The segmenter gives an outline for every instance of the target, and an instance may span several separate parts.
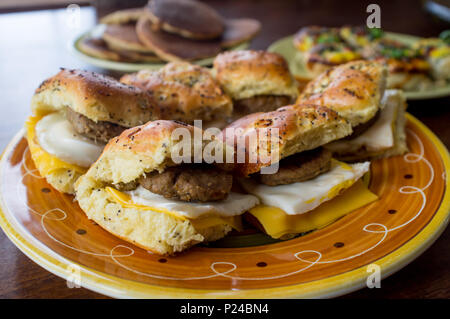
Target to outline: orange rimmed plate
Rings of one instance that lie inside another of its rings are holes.
[[[365,286],[368,277],[376,267],[368,267],[374,264],[380,267],[381,278],[387,277],[413,260],[432,244],[446,227],[449,219],[450,198],[449,183],[446,174],[450,167],[450,158],[447,150],[433,133],[414,117],[408,114],[407,135],[410,152],[402,156],[374,161],[371,168],[370,189],[380,196],[380,200],[355,211],[323,229],[286,241],[270,241],[250,232],[236,235],[218,243],[194,248],[175,257],[164,257],[153,254],[114,237],[86,218],[72,197],[57,192],[40,177],[33,164],[22,131],[17,135],[6,149],[0,164],[1,226],[10,239],[30,258],[46,269],[61,277],[69,279],[99,293],[115,297],[190,298],[241,298],[330,297],[344,294]]]

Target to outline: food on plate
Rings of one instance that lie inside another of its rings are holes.
[[[226,19],[220,16],[213,8],[202,2],[187,0],[152,0],[144,7],[116,11],[102,18],[99,25],[89,34],[80,39],[77,46],[80,51],[96,58],[127,62],[146,62],[153,63],[165,61],[190,61],[214,57],[221,51],[229,49],[252,39],[259,33],[261,26],[259,21],[247,18],[231,19]]]
[[[233,99],[235,116],[240,116],[261,111],[265,112],[274,110],[277,108],[294,102],[298,94],[297,84],[290,72],[287,64],[283,57],[277,54],[264,51],[243,50],[241,51],[231,51],[222,53],[215,58],[213,65],[213,72],[217,80],[228,95]]]
[[[414,47],[424,56],[425,56],[431,67],[434,78],[441,80],[450,80],[450,31],[444,31],[439,38],[433,38],[423,39],[415,43]]]
[[[120,61],[124,59],[121,54],[109,48],[106,43],[102,38],[86,37],[81,39],[79,43],[79,49],[86,54],[93,57],[103,59],[114,61]]]
[[[319,44],[334,43],[338,43],[342,42],[339,32],[338,28],[334,28],[315,26],[308,26],[300,29],[295,35],[293,41],[294,45],[299,51],[306,52],[313,48],[315,46]]]
[[[160,117],[160,111],[149,94],[135,87],[125,85],[112,78],[91,72],[76,70],[62,69],[59,73],[43,82],[36,91],[32,99],[32,109],[33,115],[28,118],[26,125],[30,152],[35,164],[41,175],[56,189],[65,193],[73,193],[73,184],[99,156],[106,142],[126,129]]]
[[[203,157],[203,163],[191,164],[195,154],[194,137],[196,133],[202,134],[200,129],[180,122],[170,121],[153,121],[141,126],[129,129],[108,143],[100,157],[76,183],[76,197],[81,207],[88,217],[112,234],[143,248],[159,254],[173,254],[185,250],[198,243],[220,239],[233,229],[241,229],[240,215],[260,202],[255,196],[238,193],[231,190],[233,176],[229,172],[223,171],[214,165],[214,158]],[[223,150],[222,155],[234,151],[218,139],[203,139],[199,150],[204,153],[206,147],[212,147],[217,150]],[[189,150],[193,150],[187,161],[176,163],[171,155],[174,151],[179,153],[178,144],[183,143]],[[173,133],[177,128],[188,132],[189,139],[180,141]]]
[[[163,61],[152,52],[143,52],[128,50],[124,50],[114,47],[114,45],[108,45],[103,38],[99,37],[91,37],[85,37],[81,39],[78,44],[79,49],[83,52],[88,55],[96,58],[109,60],[113,61],[130,62],[130,63],[137,62],[149,62],[154,63]]]
[[[135,23],[145,12],[144,8],[129,8],[131,9],[126,9],[115,11],[101,18],[100,21],[101,24],[118,24],[122,25],[131,23]]]
[[[232,123],[224,130],[225,140],[230,145],[245,145],[245,161],[234,163],[233,170],[235,174],[242,177],[238,181],[248,193],[258,197],[261,204],[249,210],[247,220],[274,238],[288,239],[298,234],[323,227],[346,214],[377,199],[359,179],[369,170],[370,162],[351,164],[340,162],[332,158],[330,152],[323,148],[325,144],[345,137],[351,134],[352,126],[336,112],[328,108],[309,104],[297,104],[283,107],[271,112],[251,114]],[[239,140],[249,138],[253,134],[276,134],[267,148],[249,143],[238,144]],[[260,156],[269,150],[278,154],[273,161],[266,161]],[[275,173],[267,174],[262,170],[278,163],[278,169]],[[250,162],[251,155],[257,154],[256,161]],[[234,129],[237,133],[229,134],[229,129]]]
[[[343,117],[348,120],[354,129],[370,120],[376,115],[380,108],[380,104],[385,88],[386,83],[387,69],[381,64],[375,62],[359,61],[355,61],[328,70],[307,84],[296,102],[316,104],[331,108],[337,112]]]
[[[150,0],[146,8],[146,13],[155,28],[164,30],[166,32],[177,34],[185,38],[200,39],[212,39],[219,38],[225,30],[225,24],[224,20],[214,9],[207,5],[198,1],[188,0]]]
[[[402,89],[406,91],[422,91],[432,87],[433,83],[429,75],[431,70],[429,64],[424,57],[419,51],[397,41],[386,39],[381,39],[364,47],[362,54],[366,60],[376,61],[387,65],[389,73],[387,80],[387,88]]]
[[[110,48],[117,50],[126,50],[147,53],[153,53],[153,51],[146,46],[140,41],[136,32],[136,26],[133,24],[122,25],[118,24],[114,24],[106,26],[102,36],[104,40]]]
[[[313,78],[317,76],[331,67],[335,66],[352,61],[360,59],[361,55],[357,52],[347,45],[342,43],[323,43],[315,46],[303,54],[304,63],[308,71]]]
[[[428,89],[445,85],[449,72],[448,46],[443,39],[424,39],[412,44],[395,39],[378,28],[368,28],[364,26],[346,26],[339,28],[333,28],[314,26],[309,26],[301,28],[294,37],[293,43],[298,52],[295,59],[307,72],[308,79],[312,79],[322,72],[337,65],[360,59],[375,61],[388,65],[389,74],[387,80],[387,88],[408,91],[424,91]]]
[[[325,145],[329,150],[333,151],[334,156],[341,160],[356,161],[371,158],[387,157],[402,154],[407,151],[405,131],[405,113],[406,105],[404,96],[400,90],[386,90],[387,68],[382,64],[370,61],[354,61],[328,70],[309,83],[299,97],[296,103],[310,103],[328,107],[336,111],[352,125],[353,129],[352,135],[344,139]]]
[[[384,33],[382,29],[378,28],[369,28],[365,26],[344,26],[339,29],[339,34],[342,39],[349,45],[356,49],[360,49],[382,37],[383,37]]]
[[[167,119],[176,119],[191,124],[195,120],[202,120],[206,122],[222,120],[226,124],[226,119],[230,117],[233,109],[233,105],[230,97],[224,92],[216,81],[212,76],[208,69],[185,62],[172,62],[167,64],[161,69],[157,71],[143,70],[136,73],[124,75],[120,81],[128,85],[136,86],[148,92],[152,95],[164,111]]]
[[[357,52],[348,44],[343,41],[338,28],[333,28],[314,26],[301,28],[294,37],[294,46],[303,53],[300,57],[299,55],[300,63],[304,64],[312,79],[313,78],[331,67],[354,60],[360,59],[361,55]]]
[[[157,30],[154,29],[151,21],[146,15],[145,17],[140,18],[136,26],[136,32],[141,42],[156,53],[159,57],[165,61],[179,61],[181,60],[190,61],[199,59],[212,57],[218,54],[221,50],[221,43],[218,39],[198,41],[183,37],[179,35]]]
[[[256,36],[259,32],[261,28],[261,24],[258,20],[246,18],[240,19],[229,19],[225,21],[225,29],[223,33],[221,39],[221,46],[224,48],[230,48],[238,45],[242,43],[250,40]]]

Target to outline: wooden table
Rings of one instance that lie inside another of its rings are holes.
[[[0,14],[0,41],[2,48],[0,52],[0,118],[2,122],[0,129],[0,148],[3,149],[16,132],[22,127],[25,119],[30,112],[29,103],[34,90],[42,80],[56,73],[59,67],[79,68],[101,71],[77,60],[68,50],[70,39],[95,24],[96,18],[95,10],[90,7],[81,7],[81,22],[77,28],[70,27],[65,9],[55,10]],[[278,38],[294,33],[301,26],[311,24],[327,25],[364,24],[366,19],[366,4],[362,1],[351,2],[310,0],[300,1],[245,0],[233,1],[208,1],[226,17],[251,17],[259,19],[263,24],[262,31],[252,44],[253,48],[264,49]],[[432,247],[416,260],[396,274],[382,281],[380,289],[364,289],[346,296],[343,298],[450,298],[450,231],[446,230]],[[82,288],[76,289],[68,289],[65,281],[55,276],[37,265],[17,249],[1,231],[0,234],[0,297],[7,298],[105,298],[100,295]],[[419,1],[378,1],[382,11],[382,27],[386,30],[424,36],[434,36],[446,28],[422,11]],[[418,117],[438,135],[447,147],[450,147],[450,98],[409,103],[409,112]]]

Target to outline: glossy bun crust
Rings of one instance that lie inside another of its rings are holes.
[[[242,146],[238,139],[247,139],[259,129],[265,129],[276,134],[274,129],[278,129],[278,156],[278,161],[288,156],[305,151],[313,149],[330,142],[344,137],[352,133],[351,125],[334,111],[325,107],[305,104],[299,105],[291,105],[280,108],[275,111],[266,113],[254,113],[240,119],[230,124],[223,132],[227,144],[232,145],[236,148],[236,154],[238,157]],[[240,163],[236,162],[233,169],[237,175],[246,176],[258,172],[263,166],[269,166],[270,163],[265,163],[260,159],[261,148],[256,149],[247,143],[245,144],[245,163]],[[249,159],[253,152],[257,154],[257,161],[250,163]],[[267,144],[268,153],[277,149],[271,144]],[[234,129],[234,134],[230,134],[226,129]],[[262,134],[266,134],[263,130]]]
[[[385,66],[375,62],[365,61],[353,61],[328,70],[320,75],[309,83],[299,97],[296,103],[310,103],[328,107],[337,112],[351,123],[353,127],[366,122],[373,118],[379,110],[386,85],[387,70]]]
[[[241,51],[230,51],[219,54],[214,61],[214,67],[213,71],[217,80],[228,94],[235,100],[249,98],[258,95],[282,95],[289,96],[295,99],[298,94],[296,82],[289,70],[287,63],[281,55],[264,51],[243,50]]]
[[[233,107],[232,102],[229,96],[225,94],[208,70],[202,67],[190,64],[186,62],[173,62],[168,64],[158,71],[143,70],[136,73],[126,75],[121,78],[121,82],[138,87],[145,91],[148,91],[163,109],[165,118],[181,120],[187,123],[192,123],[195,119],[208,121],[216,119],[221,119],[231,115]]]
[[[106,121],[128,127],[140,125],[152,120],[161,118],[161,113],[160,109],[149,94],[136,87],[126,85],[110,77],[92,72],[86,71],[62,69],[59,73],[43,82],[36,91],[32,99],[32,110],[37,115],[42,115],[69,107],[76,112],[81,114],[96,122],[101,121]]]

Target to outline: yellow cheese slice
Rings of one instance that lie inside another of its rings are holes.
[[[28,143],[31,156],[37,168],[42,176],[46,176],[54,171],[62,169],[67,170],[71,170],[84,174],[86,171],[86,169],[76,165],[65,162],[55,156],[48,153],[42,149],[37,141],[35,131],[35,126],[43,116],[30,116],[27,120],[25,124],[26,130],[26,136]]]
[[[223,224],[226,224],[238,230],[242,230],[241,216],[224,217],[218,216],[210,216],[193,219],[186,218],[186,217],[166,209],[162,208],[147,206],[134,203],[129,195],[125,193],[119,191],[111,187],[106,187],[105,189],[110,196],[111,199],[123,207],[128,208],[133,208],[139,210],[148,210],[160,213],[164,213],[181,220],[189,220],[197,231],[198,230]]]
[[[267,234],[274,238],[279,238],[287,234],[294,234],[322,228],[333,222],[343,216],[378,199],[377,195],[373,193],[365,186],[363,181],[359,180],[342,194],[329,201],[324,203],[310,212],[298,215],[288,215],[280,208],[269,206],[259,205],[249,210],[249,213],[253,215],[260,223],[263,227]]]

